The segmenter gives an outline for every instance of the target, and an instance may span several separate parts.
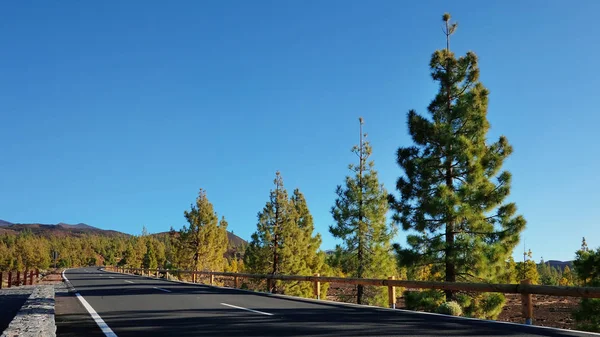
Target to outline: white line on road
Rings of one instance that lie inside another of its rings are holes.
[[[272,313],[268,313],[255,310],[246,308],[233,305],[225,303],[219,303],[222,305],[238,309],[243,310],[244,310],[260,314],[271,316],[273,315]]]
[[[124,280],[124,282],[132,283],[133,285],[134,282],[128,280]]]
[[[109,276],[109,278],[114,279],[114,277],[113,276]]]
[[[166,289],[155,287],[152,288],[166,292],[171,292],[171,291]]]
[[[118,337],[103,320],[100,316],[86,300],[77,292],[75,295],[86,309],[101,330],[105,335],[107,337]],[[65,275],[65,269],[62,274],[63,278],[69,283],[69,281]]]

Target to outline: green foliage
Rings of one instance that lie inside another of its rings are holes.
[[[569,266],[565,266],[564,270],[562,274],[562,277],[559,283],[559,285],[564,286],[573,286],[574,284],[574,277]]]
[[[179,241],[179,261],[183,266],[197,270],[204,270],[223,271],[225,262],[224,255],[227,249],[228,244],[227,233],[227,223],[224,217],[219,221],[217,215],[204,190],[200,189],[195,205],[191,205],[191,210],[183,212],[187,220],[189,225],[180,231]]]
[[[535,261],[529,260],[525,262],[516,262],[516,269],[519,280],[527,280],[525,279],[531,280],[531,284],[538,284],[540,283],[538,270]]]
[[[587,249],[587,244],[584,249],[582,244],[582,248],[576,252],[576,258],[573,263],[576,273],[581,282],[584,286],[593,284],[597,284],[600,279],[600,247],[595,251]]]
[[[449,302],[445,302],[440,305],[437,309],[437,312],[441,314],[456,316],[461,316],[462,314],[462,309],[460,305],[455,301],[451,301]]]
[[[457,301],[463,309],[465,316],[470,317],[495,320],[502,311],[502,310],[506,301],[504,294],[494,293],[480,293],[475,295],[469,294],[459,294],[457,297]]]
[[[516,268],[516,264],[513,257],[509,256],[508,260],[506,261],[504,267],[500,266],[501,270],[497,270],[497,274],[499,275],[498,282],[508,284],[513,284],[518,282],[518,273]]]
[[[555,286],[560,284],[563,277],[563,273],[559,268],[551,267],[549,263],[545,263],[542,258],[542,261],[537,266],[539,276],[539,280],[540,284],[545,285],[555,285]]]
[[[595,299],[585,298],[581,300],[578,308],[573,312],[573,317],[575,320],[577,329],[587,331],[596,332],[600,332],[600,299]]]
[[[146,244],[147,246],[146,252],[143,259],[143,268],[150,269],[155,269],[158,267],[158,263],[154,247],[151,240],[148,240]]]
[[[361,140],[359,145],[354,147],[352,151],[358,156],[359,161],[357,165],[349,165],[353,175],[346,177],[345,186],[338,186],[336,190],[337,198],[331,211],[336,224],[329,227],[330,233],[335,237],[343,240],[343,245],[337,247],[337,262],[345,274],[359,278],[385,278],[396,275],[396,263],[391,251],[391,240],[395,233],[395,228],[387,224],[386,214],[388,210],[387,197],[387,192],[379,182],[377,173],[374,168],[374,162],[369,160],[372,150],[369,142],[363,140],[362,127],[363,121],[360,117],[361,129]],[[374,305],[387,306],[387,299],[386,290],[382,288],[367,287],[360,285],[357,288],[357,303],[364,303]]]
[[[584,239],[581,249],[576,252],[576,259],[573,263],[578,277],[585,286],[592,286],[596,287],[600,286],[600,247],[594,251],[588,249]],[[573,315],[578,329],[587,331],[600,332],[600,299],[589,299],[585,298],[581,300],[578,308],[574,311]]]
[[[440,274],[439,280],[473,282],[495,282],[502,278],[502,269],[519,240],[519,236],[525,225],[525,218],[516,215],[516,204],[504,202],[510,191],[511,177],[509,172],[501,170],[504,161],[513,151],[505,137],[501,137],[495,142],[487,144],[487,135],[490,125],[487,119],[488,91],[479,81],[479,69],[476,55],[471,52],[458,58],[448,49],[436,51],[432,56],[430,64],[432,78],[439,83],[439,92],[428,107],[429,118],[422,116],[411,110],[408,114],[409,131],[415,146],[398,148],[398,162],[404,173],[396,183],[401,198],[390,197],[390,203],[395,213],[392,219],[403,226],[404,231],[411,231],[407,238],[407,247],[398,249],[401,265],[431,265],[433,274]],[[452,299],[452,291],[447,291],[447,300]]]
[[[487,119],[488,91],[479,80],[479,70],[477,56],[472,52],[457,58],[449,49],[449,36],[456,30],[456,24],[450,24],[450,15],[444,15],[448,48],[434,52],[430,62],[431,76],[439,85],[439,91],[428,107],[429,116],[425,117],[412,110],[408,113],[409,132],[414,142],[413,146],[398,148],[397,161],[405,174],[397,179],[397,187],[400,197],[389,196],[390,205],[394,211],[393,220],[409,232],[406,247],[398,246],[396,250],[400,266],[429,266],[428,275],[437,281],[458,282],[490,282],[511,281],[515,273],[504,270],[527,222],[522,216],[516,214],[516,205],[505,201],[510,192],[511,174],[507,171],[502,171],[502,165],[513,151],[505,136],[501,136],[496,142],[488,143],[487,135],[490,125]],[[461,305],[466,314],[478,317],[495,317],[503,307],[504,299],[494,295],[463,295]],[[455,299],[453,291],[446,291],[446,301]]]
[[[444,297],[444,292],[437,290],[426,290],[422,291],[405,291],[403,295],[404,297],[405,305],[408,310],[423,311],[432,312],[436,312],[440,305],[445,302]]]
[[[296,189],[290,199],[283,183],[283,179],[278,171],[274,183],[276,188],[270,191],[269,201],[258,215],[257,231],[253,233],[251,241],[246,250],[244,261],[246,270],[251,273],[264,274],[285,274],[310,276],[323,271],[325,256],[318,252],[321,242],[320,235],[313,235],[314,227],[313,221],[304,197],[300,191]],[[271,286],[270,292],[287,294],[295,296],[313,297],[311,283],[303,282],[290,282],[274,281]],[[250,281],[254,287],[259,287],[259,283],[255,281]]]

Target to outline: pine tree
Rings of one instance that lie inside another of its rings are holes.
[[[292,218],[293,232],[299,232],[293,237],[288,237],[282,250],[283,261],[287,262],[283,264],[281,270],[283,274],[310,276],[321,272],[323,268],[325,258],[324,254],[319,251],[321,243],[321,238],[319,234],[313,236],[314,228],[313,218],[309,210],[304,196],[299,189],[295,189],[289,201],[293,208],[295,217]],[[286,288],[285,293],[293,296],[312,297],[312,284],[307,282],[296,282],[291,284],[286,284]],[[321,285],[327,287],[328,284]]]
[[[354,175],[346,177],[345,186],[338,186],[336,190],[337,198],[331,212],[336,224],[329,227],[330,233],[335,237],[343,240],[342,250],[344,255],[344,272],[354,277],[361,278],[386,278],[396,274],[394,257],[391,253],[391,240],[396,231],[387,223],[386,214],[388,210],[387,197],[387,192],[379,182],[377,173],[374,168],[374,161],[369,161],[372,151],[369,142],[364,140],[367,135],[362,133],[363,119],[359,117],[360,129],[360,138],[359,145],[353,147],[352,152],[358,156],[358,164],[348,166]],[[383,289],[368,289],[369,294],[365,295],[365,289],[364,285],[357,285],[357,303],[386,305]]]
[[[223,270],[224,264],[224,254],[227,248],[228,242],[226,229],[228,224],[223,217],[219,223],[217,214],[214,210],[213,206],[208,199],[205,190],[200,189],[195,205],[191,205],[191,209],[183,213],[188,222],[189,226],[185,226],[180,232],[180,250],[182,261],[186,266],[191,266],[195,271],[202,270],[213,270],[218,271]]]
[[[148,269],[156,269],[158,266],[158,264],[155,251],[154,249],[154,245],[152,243],[149,239],[146,243],[147,247],[146,252],[143,259],[143,268]]]
[[[536,263],[532,260],[532,253],[529,249],[528,252],[524,254],[524,262],[520,262],[516,263],[516,269],[519,280],[530,280],[532,284],[540,284],[540,277]]]
[[[299,190],[295,190],[293,196],[289,199],[280,173],[277,172],[274,182],[275,188],[271,190],[269,199],[262,211],[258,213],[257,231],[253,235],[244,257],[245,268],[251,273],[266,274],[280,274],[303,275],[308,276],[319,272],[325,258],[317,253],[321,240],[319,235],[313,236],[314,225],[304,197]],[[303,282],[285,283],[276,281],[271,283],[268,290],[274,293],[283,293],[298,296],[311,296],[310,284]]]
[[[563,286],[573,286],[574,284],[573,275],[569,266],[565,266],[564,271],[563,269],[562,277],[560,281],[560,285]]]
[[[588,252],[589,250],[585,237],[583,237],[582,240],[582,244],[580,250],[584,252]]]
[[[430,118],[423,117],[412,110],[408,113],[409,132],[415,145],[398,149],[397,160],[405,174],[396,181],[400,199],[390,196],[390,205],[395,212],[393,219],[402,226],[405,231],[415,231],[407,237],[408,248],[399,249],[399,258],[403,264],[432,264],[446,282],[494,282],[500,275],[494,275],[495,266],[504,264],[519,241],[519,236],[526,223],[522,216],[515,216],[516,204],[503,202],[510,192],[511,175],[508,171],[499,172],[505,159],[511,154],[512,149],[504,135],[495,143],[487,144],[487,132],[490,126],[487,117],[488,91],[479,81],[479,71],[476,54],[469,52],[463,57],[456,58],[449,48],[449,39],[458,26],[450,23],[450,14],[443,14],[447,43],[446,48],[435,52],[430,61],[431,77],[441,85],[439,91],[428,108]],[[445,291],[447,300],[453,299],[453,291]]]
[[[123,265],[125,265],[128,267],[132,268],[136,268],[135,262],[137,259],[137,255],[132,243],[130,242],[129,242],[126,248],[126,250],[124,256],[124,261]]]
[[[576,258],[573,262],[575,270],[579,279],[582,280],[585,286],[600,287],[600,247],[594,251],[587,248],[587,245],[582,245],[581,249],[576,252]],[[573,316],[577,324],[578,329],[587,331],[600,332],[600,299],[592,298],[583,298],[580,303],[578,308],[574,311]]]

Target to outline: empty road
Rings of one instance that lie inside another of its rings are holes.
[[[589,336],[584,334],[516,325],[462,319],[418,313],[333,304],[328,302],[307,301],[206,286],[184,284],[154,279],[104,272],[94,268],[67,269],[65,275],[85,302],[85,307],[74,293],[57,297],[57,336],[118,336],[122,337],[146,335],[167,336],[420,336]],[[89,308],[102,328],[93,320]]]

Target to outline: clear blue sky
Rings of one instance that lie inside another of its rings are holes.
[[[381,180],[390,191],[401,172],[395,161],[396,148],[411,144],[406,125],[406,112],[413,107],[423,114],[437,88],[429,77],[428,62],[433,51],[444,46],[440,16],[448,10],[460,24],[451,46],[459,55],[473,49],[480,57],[481,81],[491,90],[489,114],[492,139],[504,133],[516,150],[505,166],[514,176],[511,198],[529,222],[523,237],[536,258],[571,260],[584,235],[591,247],[600,246],[600,154],[598,136],[600,117],[598,107],[600,36],[597,32],[599,1],[419,1],[239,1],[121,1],[3,2],[0,11],[0,218],[13,222],[78,223],[139,234],[144,224],[153,233],[184,225],[183,211],[193,202],[199,188],[205,188],[219,215],[226,215],[231,230],[247,240],[255,229],[257,212],[265,205],[276,169],[281,171],[288,190],[298,187],[305,193],[326,250],[337,243],[326,230],[332,221],[329,211],[334,201],[336,185],[342,183],[354,158],[349,149],[357,142],[358,116],[364,116]],[[396,240],[404,243],[404,233]]]

